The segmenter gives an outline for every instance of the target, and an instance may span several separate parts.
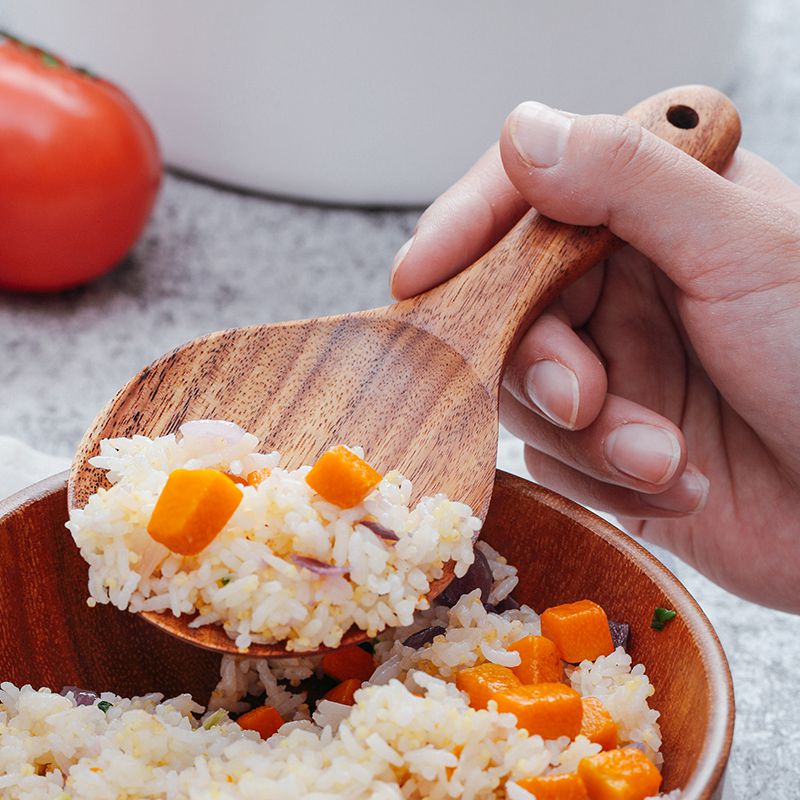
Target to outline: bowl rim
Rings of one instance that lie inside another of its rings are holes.
[[[732,677],[726,656],[715,630],[695,599],[672,572],[630,536],[588,509],[565,497],[516,475],[496,470],[496,483],[528,497],[587,529],[626,556],[669,596],[675,600],[676,608],[701,654],[706,680],[711,692],[709,721],[696,768],[687,785],[682,788],[681,800],[711,800],[719,789],[726,769],[732,743],[735,709]],[[0,521],[46,498],[66,489],[69,472],[64,471],[33,484],[0,501]]]

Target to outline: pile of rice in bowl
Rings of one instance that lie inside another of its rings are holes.
[[[513,599],[517,570],[486,542],[472,543],[479,526],[468,507],[438,495],[409,508],[411,488],[399,474],[377,475],[355,450],[338,449],[311,469],[283,470],[277,456],[256,453],[257,440],[234,426],[189,424],[178,437],[108,441],[95,463],[107,470],[111,488],[96,493],[68,526],[90,566],[90,600],[133,610],[151,608],[199,614],[200,624],[219,623],[241,645],[288,636],[295,652],[280,660],[225,655],[212,698],[147,696],[129,699],[87,688],[65,687],[59,692],[0,683],[0,798],[59,800],[137,798],[308,798],[312,800],[489,800],[594,800],[660,797],[661,739],[657,712],[648,702],[654,691],[642,665],[633,665],[625,649],[627,625],[608,621],[602,608],[587,599],[536,613]],[[299,652],[320,643],[336,645],[352,622],[369,632],[372,641],[314,656]],[[431,606],[423,595],[451,558],[459,576]]]
[[[319,698],[327,686],[323,656],[262,659],[226,656],[222,660],[220,681],[206,709],[186,695],[167,700],[156,694],[132,699],[68,688],[61,693],[0,685],[0,797],[69,799],[86,798],[279,798],[404,800],[501,798],[531,800],[537,796],[526,788],[536,776],[573,776],[581,761],[602,755],[601,746],[584,735],[548,739],[528,733],[511,713],[500,712],[493,700],[478,710],[455,684],[459,672],[484,664],[515,665],[521,658],[510,646],[522,638],[541,634],[540,617],[531,609],[509,600],[516,572],[489,546],[479,541],[476,548],[491,570],[491,584],[462,595],[451,608],[441,604],[419,614],[410,627],[383,632],[371,646],[374,672],[355,693],[351,705]],[[647,704],[654,691],[641,665],[633,666],[622,645],[608,655],[566,667],[564,682],[584,697],[596,697],[614,718],[618,748],[661,762],[658,713]],[[242,727],[250,708],[273,707],[286,722],[268,739]],[[495,601],[495,610],[487,610],[488,595]]]

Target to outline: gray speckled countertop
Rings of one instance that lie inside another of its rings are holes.
[[[10,434],[58,454],[69,455],[96,411],[120,385],[146,363],[189,338],[223,327],[322,315],[382,304],[388,300],[387,273],[393,252],[408,237],[418,213],[409,211],[369,211],[315,207],[242,194],[168,175],[152,222],[130,258],[110,275],[91,286],[48,299],[0,295],[0,434]],[[735,740],[728,776],[730,795],[742,799],[758,795],[775,800],[800,799],[800,694],[795,690],[800,652],[800,618],[753,606],[714,586],[685,565],[671,565],[707,612],[727,651],[734,677],[738,710]],[[779,164],[794,180],[800,180],[800,4],[797,0],[765,0],[754,5],[737,82],[728,89],[743,114],[745,145]],[[501,450],[503,466],[515,468],[519,463],[514,444],[505,438]]]

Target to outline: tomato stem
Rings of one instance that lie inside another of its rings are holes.
[[[22,49],[31,50],[38,55],[45,66],[52,68],[63,66],[91,79],[97,79],[98,76],[85,67],[76,67],[68,63],[50,51],[37,45],[34,45],[3,29],[0,29],[0,38],[4,38]]]

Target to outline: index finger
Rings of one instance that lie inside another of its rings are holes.
[[[494,143],[464,176],[435,200],[422,215],[412,238],[399,250],[392,268],[390,283],[392,295],[398,300],[413,296],[445,281],[471,264],[495,244],[531,208],[509,180],[502,165],[498,144]]]

